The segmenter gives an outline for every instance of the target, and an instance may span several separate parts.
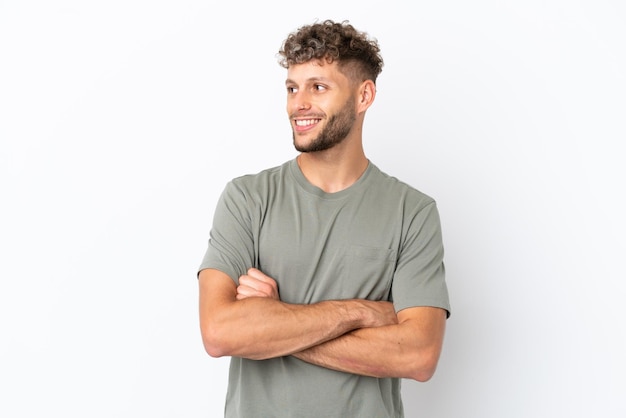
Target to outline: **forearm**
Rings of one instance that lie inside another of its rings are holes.
[[[232,302],[225,306],[208,321],[204,332],[207,349],[212,356],[234,356],[255,359],[264,359],[287,355],[330,340],[359,327],[365,321],[356,314],[354,301],[328,301],[312,305],[293,305],[266,298],[254,297]]]
[[[381,378],[388,377],[408,378],[420,381],[426,381],[434,374],[441,350],[443,340],[444,324],[445,320],[442,316],[435,313],[435,319],[426,326],[416,326],[415,321],[405,321],[398,324],[379,327],[358,329],[326,342],[309,348],[293,355],[301,360],[327,368],[350,373]]]
[[[206,350],[212,357],[235,356],[253,359],[264,359],[287,355],[333,339],[357,328],[383,325],[395,322],[396,316],[390,303],[359,300],[344,300],[326,301],[315,304],[305,305],[283,303],[278,299],[272,279],[257,271],[253,272],[253,276],[241,276],[239,289],[230,278],[220,271],[207,269],[202,271],[199,278],[200,292],[200,323],[203,340]],[[243,292],[248,295],[261,294],[266,297],[244,296]]]
[[[396,335],[389,328],[398,327],[393,325],[386,327],[359,329],[329,341],[294,354],[293,355],[301,360],[327,368],[350,373],[381,378],[386,377],[409,377],[409,362],[413,361],[412,354],[405,344],[396,339],[390,339]]]

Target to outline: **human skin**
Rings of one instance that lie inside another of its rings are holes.
[[[423,381],[429,380],[435,372],[442,346],[445,327],[446,313],[443,309],[431,307],[415,307],[402,310],[397,314],[397,322],[377,327],[365,327],[346,333],[341,336],[293,354],[296,358],[324,367],[346,372],[376,377],[400,377]],[[255,269],[250,269],[248,274],[240,277],[240,284],[237,289],[237,299],[242,300],[249,298],[272,298],[278,300],[278,290],[275,280]]]
[[[355,299],[326,301],[314,304],[288,304],[280,301],[276,290],[267,293],[265,297],[241,297],[232,279],[222,272],[214,269],[204,269],[199,273],[200,299],[200,322],[203,339],[206,350],[212,357],[234,356],[258,360],[293,354],[332,339],[359,328],[381,326],[394,323],[397,319],[391,303]],[[268,285],[268,277],[265,281],[257,280],[254,286],[262,288]],[[257,270],[251,269],[252,274],[262,274]],[[272,287],[276,289],[275,281]]]
[[[200,297],[200,322],[204,345],[210,356],[235,356],[253,359],[263,359],[291,355],[310,363],[335,370],[376,377],[402,377],[426,382],[433,375],[440,355],[445,330],[446,310],[434,307],[412,307],[396,312],[390,302],[355,299],[345,300],[330,300],[308,305],[282,303],[274,279],[253,268],[239,278],[239,286],[223,272],[207,268],[199,273]],[[287,111],[292,126],[294,146],[302,150],[311,150],[320,137],[336,128],[342,132],[342,138],[335,135],[333,146],[316,151],[303,151],[297,158],[300,169],[309,182],[328,193],[344,190],[355,182],[367,168],[368,162],[362,147],[362,130],[365,112],[375,100],[376,86],[372,80],[358,81],[350,80],[339,68],[338,63],[312,62],[289,66],[286,83],[287,93]],[[355,113],[353,117],[345,117],[346,108]],[[334,114],[345,116],[332,122]]]
[[[359,83],[348,79],[339,69],[336,63],[329,64],[316,61],[291,66],[288,71],[288,76],[285,84],[287,89],[287,110],[293,130],[294,144],[297,148],[304,149],[317,141],[320,135],[328,131],[328,127],[332,122],[333,116],[343,113],[346,107],[353,109],[354,116],[352,125],[343,139],[331,148],[316,152],[302,152],[298,157],[298,164],[308,181],[328,193],[338,192],[350,186],[358,179],[369,165],[362,146],[362,129],[365,113],[373,102],[376,94],[375,85],[370,79]]]

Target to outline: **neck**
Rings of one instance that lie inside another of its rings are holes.
[[[307,180],[312,184],[328,193],[336,193],[349,187],[357,181],[366,169],[369,163],[362,149],[352,150],[340,149],[343,147],[335,147],[326,151],[309,153],[302,153],[296,158],[301,171]]]

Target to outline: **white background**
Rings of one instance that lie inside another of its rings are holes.
[[[379,39],[386,65],[379,79],[377,100],[366,116],[364,141],[368,157],[383,169],[436,198],[442,216],[449,287],[453,308],[438,372],[428,384],[405,381],[403,388],[407,417],[453,418],[626,417],[624,318],[626,314],[624,153],[626,104],[626,6],[619,0],[382,2],[364,1],[271,2],[151,1],[14,1],[0,1],[0,415],[4,417],[221,417],[229,359],[213,359],[204,353],[198,331],[196,270],[206,246],[214,205],[225,183],[233,177],[276,165],[295,156],[285,110],[284,72],[274,56],[286,34],[300,26],[323,18],[345,19]]]

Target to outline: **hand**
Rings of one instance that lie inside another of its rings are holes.
[[[384,301],[373,301],[363,300],[362,303],[366,304],[370,314],[368,316],[369,320],[368,327],[374,327],[398,324],[398,320],[393,303]]]
[[[239,285],[237,288],[237,293],[236,297],[238,301],[249,297],[262,297],[271,298],[276,300],[280,300],[277,284],[275,280],[261,272],[260,270],[251,267],[246,274],[239,277]]]

